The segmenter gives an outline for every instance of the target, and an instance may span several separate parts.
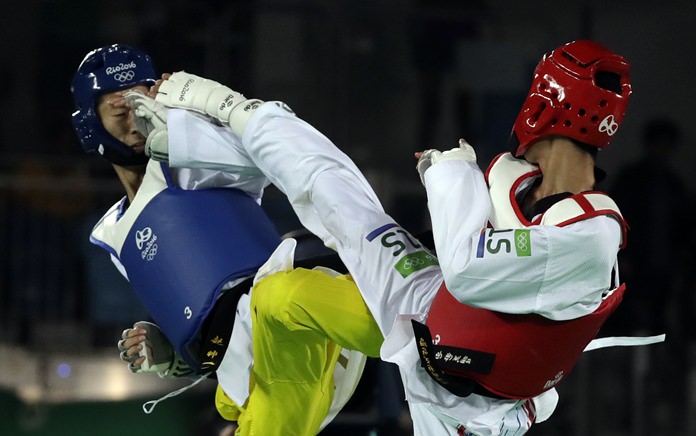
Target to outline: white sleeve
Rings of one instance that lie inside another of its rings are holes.
[[[471,256],[472,248],[470,242],[473,236],[477,236],[487,223],[490,210],[490,196],[482,172],[475,162],[460,160],[442,161],[432,166],[425,172],[425,184],[432,227],[433,236],[438,258],[443,272],[457,269],[457,266],[466,264]]]
[[[490,200],[483,176],[475,164],[464,161],[445,161],[431,167],[425,174],[426,187],[436,249],[445,282],[453,295],[462,303],[508,313],[537,313],[552,319],[572,319],[594,311],[601,302],[602,295],[611,285],[611,270],[615,265],[621,233],[620,227],[615,219],[603,215],[563,227],[549,226],[534,226],[524,229],[485,229],[490,208]]]
[[[486,229],[471,237],[466,254],[457,258],[457,264],[452,264],[443,271],[448,288],[460,302],[506,313],[537,313],[550,319],[559,320],[573,319],[593,312],[601,302],[604,293],[610,288],[612,269],[615,265],[621,231],[615,219],[604,216],[600,216],[563,227],[547,226],[533,226],[527,229]]]

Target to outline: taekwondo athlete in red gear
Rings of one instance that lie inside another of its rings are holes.
[[[631,89],[628,63],[625,59],[593,41],[575,41],[546,54],[536,68],[530,92],[514,125],[511,141],[513,152],[496,156],[486,172],[491,204],[488,227],[469,239],[471,255],[465,262],[457,260],[462,248],[448,241],[463,241],[456,226],[437,226],[438,222],[451,223],[466,205],[466,199],[446,193],[446,186],[457,185],[461,175],[454,165],[435,165],[424,174],[435,240],[445,282],[432,304],[426,323],[425,336],[438,338],[433,346],[423,347],[431,352],[434,378],[442,377],[446,387],[462,376],[477,382],[474,392],[501,398],[523,399],[543,395],[568,376],[580,355],[621,300],[625,287],[619,280],[616,257],[619,249],[625,245],[627,226],[616,204],[605,194],[595,190],[594,154],[610,143],[624,117]],[[486,353],[478,359],[488,365],[479,368],[454,362],[455,356],[477,356]],[[626,342],[638,344],[662,340],[657,337]],[[498,332],[494,337],[484,335],[487,330]]]
[[[446,284],[433,302],[427,324],[431,335],[440,338],[433,350],[441,356],[459,349],[458,354],[484,351],[495,356],[491,365],[479,371],[439,359],[433,363],[441,366],[441,376],[465,375],[489,391],[507,398],[530,398],[550,388],[567,376],[582,352],[620,301],[625,287],[619,281],[615,255],[625,243],[627,226],[616,204],[605,194],[594,190],[594,153],[608,145],[624,116],[631,89],[628,63],[622,57],[591,41],[576,41],[546,55],[535,70],[531,90],[513,127],[513,153],[498,155],[485,172],[491,199],[490,228],[482,230],[476,242],[475,256],[464,266],[449,262],[455,253],[438,251]],[[460,204],[446,204],[439,187],[450,175],[444,166],[430,172],[428,195],[433,220],[447,221]],[[537,152],[528,160],[523,159],[542,139],[544,166],[529,162],[540,159]],[[494,339],[470,334],[474,328],[502,332]],[[436,232],[436,242],[445,247],[444,233]],[[550,181],[546,174],[562,170],[563,174]],[[483,278],[496,280],[496,286],[489,286]],[[450,228],[446,237],[457,237]]]
[[[144,357],[127,353],[133,344],[121,345],[129,336],[119,343],[123,358],[134,372],[152,371],[168,377],[191,375],[203,377],[215,372],[218,382],[217,404],[224,403],[219,409],[226,418],[240,421],[241,435],[253,431],[265,434],[313,434],[330,421],[350,397],[363,368],[365,356],[328,343],[313,343],[326,368],[307,375],[316,384],[306,383],[307,389],[322,389],[316,396],[316,408],[309,406],[310,397],[306,395],[295,401],[293,386],[259,396],[254,387],[252,372],[260,365],[276,368],[253,353],[259,339],[255,333],[267,327],[264,321],[253,325],[250,303],[257,295],[250,290],[254,277],[257,284],[279,264],[293,266],[294,240],[286,240],[279,249],[280,239],[273,225],[260,206],[261,197],[268,180],[243,155],[231,161],[247,170],[241,175],[203,169],[178,169],[148,158],[142,153],[147,138],[139,131],[122,95],[128,91],[148,92],[156,78],[150,57],[141,51],[122,45],[111,45],[88,52],[75,74],[72,85],[77,110],[72,117],[74,127],[85,151],[100,155],[112,163],[128,194],[108,211],[94,227],[90,240],[107,251],[148,309],[155,323],[137,323],[132,331],[148,335],[146,344],[152,353],[147,364],[143,365]],[[174,149],[187,140],[186,131],[195,131],[201,123],[207,130],[210,125],[199,117],[184,113],[178,124],[177,140],[170,143]],[[209,135],[196,141],[207,143],[237,141],[225,128],[208,129]],[[284,412],[293,414],[288,420],[255,419],[272,409],[273,400],[282,403]],[[324,280],[327,274],[297,269],[305,281]],[[343,290],[352,291],[356,300],[364,306],[354,285],[349,280],[337,279]],[[343,365],[336,363],[341,356],[346,359]],[[292,295],[305,295],[301,289]],[[273,316],[263,312],[264,320]]]
[[[399,366],[416,435],[524,435],[532,424],[550,418],[559,398],[554,388],[565,376],[620,298],[622,290],[616,269],[616,255],[625,237],[625,226],[617,208],[607,196],[594,191],[594,149],[606,146],[622,119],[631,89],[626,60],[597,43],[577,40],[544,57],[537,68],[550,84],[534,84],[529,101],[540,101],[537,92],[550,85],[550,104],[561,98],[560,107],[551,105],[552,116],[543,112],[544,105],[535,105],[512,130],[521,145],[515,147],[515,156],[525,156],[528,162],[514,158],[509,165],[522,165],[523,172],[514,173],[502,163],[511,160],[501,155],[488,173],[491,191],[476,161],[475,151],[465,142],[449,152],[426,151],[417,165],[427,190],[439,263],[427,249],[386,214],[371,187],[352,161],[317,130],[294,115],[283,103],[252,100],[215,82],[182,72],[174,74],[160,86],[157,102],[203,113],[230,127],[257,166],[286,194],[302,223],[338,253],[356,281],[364,299],[385,337],[380,357]],[[543,341],[568,333],[555,324],[570,323],[579,331],[564,350],[558,347],[545,354],[550,360],[539,370],[529,366],[513,380],[496,368],[509,369],[509,347],[522,353],[537,338],[514,337],[514,317],[527,324],[525,331]],[[225,156],[239,145],[233,142],[217,150],[188,150],[186,156],[168,157],[179,165],[200,165],[196,153],[215,157],[205,164],[225,169]],[[477,314],[485,329],[478,333],[476,325],[449,325],[454,316]],[[584,107],[584,98],[568,100],[576,91],[592,95],[593,106]],[[575,124],[583,142],[579,143],[572,128],[559,132],[559,125]],[[529,124],[532,134],[522,138],[522,123]],[[528,216],[505,213],[537,208]],[[500,182],[507,196],[493,192]]]

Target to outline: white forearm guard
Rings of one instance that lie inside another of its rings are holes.
[[[248,99],[243,95],[213,80],[203,78],[186,72],[181,71],[173,74],[166,80],[161,83],[156,97],[156,101],[166,106],[186,109],[209,116],[223,125],[230,127],[236,135],[241,136],[248,120],[256,109],[263,101],[256,99]]]
[[[123,96],[130,104],[134,112],[134,121],[136,128],[142,135],[146,137],[145,150],[146,155],[156,160],[169,162],[168,149],[167,108],[139,91],[130,91]]]

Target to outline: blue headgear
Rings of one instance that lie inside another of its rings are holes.
[[[124,45],[115,44],[96,49],[88,53],[82,62],[73,78],[71,89],[77,110],[72,114],[72,123],[84,150],[89,153],[97,153],[114,164],[126,166],[144,164],[148,157],[141,153],[136,153],[133,149],[117,139],[106,131],[97,113],[96,108],[99,96],[106,93],[141,85],[151,86],[156,82],[156,76],[150,56],[143,52]]]

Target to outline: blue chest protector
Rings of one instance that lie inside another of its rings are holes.
[[[244,192],[228,188],[217,188],[197,190],[183,190],[168,183],[168,187],[153,197],[140,213],[129,230],[119,257],[133,287],[153,318],[185,361],[194,368],[200,367],[199,356],[194,356],[189,346],[193,343],[203,323],[212,310],[224,284],[233,279],[253,275],[268,258],[280,242],[276,229],[260,206]]]

